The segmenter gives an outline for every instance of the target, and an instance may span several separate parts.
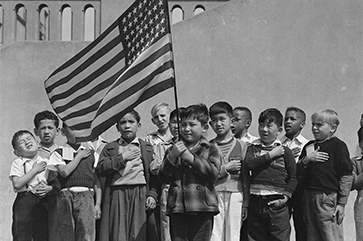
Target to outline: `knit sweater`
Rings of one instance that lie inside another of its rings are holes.
[[[296,174],[296,165],[294,157],[290,149],[284,146],[284,153],[282,156],[276,157],[272,159],[268,153],[261,155],[261,152],[263,148],[262,145],[256,145],[254,144],[248,147],[246,157],[246,164],[247,168],[251,171],[251,192],[256,191],[265,190],[285,195],[291,198],[292,195],[297,185]],[[272,146],[271,148],[268,150],[272,150]]]

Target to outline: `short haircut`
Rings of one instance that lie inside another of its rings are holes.
[[[306,113],[301,109],[297,107],[291,106],[287,108],[285,113],[287,113],[289,111],[293,111],[301,114],[303,119],[303,122],[307,121],[306,120]]]
[[[235,110],[248,112],[250,120],[252,121],[252,113],[250,109],[246,107],[239,106],[237,107],[236,107],[232,110],[235,111]]]
[[[171,110],[171,109],[167,103],[160,103],[156,104],[152,107],[151,112],[151,116],[154,117],[159,110],[163,108],[167,108],[168,112],[172,111]]]
[[[273,123],[273,122],[279,127],[283,126],[282,125],[283,120],[283,116],[279,110],[275,108],[269,108],[260,113],[260,115],[258,119],[258,123],[264,123],[267,119],[268,123]]]
[[[133,115],[133,116],[139,124],[141,120],[140,114],[135,110],[133,108],[132,110],[126,113],[120,118],[123,118],[126,114],[130,114]]]
[[[20,130],[18,131],[13,135],[11,143],[14,150],[18,149],[17,148],[17,142],[21,136],[25,135],[23,134],[28,134],[32,136],[34,138],[35,138],[33,134],[30,131],[26,130]]]
[[[185,107],[181,107],[177,109],[175,109],[170,113],[169,120],[170,120],[177,117],[178,114],[180,118],[181,112],[185,111],[186,108]]]
[[[361,126],[357,133],[358,135],[358,143],[362,142],[363,140],[363,129]]]
[[[44,111],[40,112],[39,112],[35,115],[34,120],[34,124],[35,128],[38,128],[40,124],[40,121],[48,119],[49,120],[53,120],[56,127],[57,129],[59,126],[59,120],[57,116],[52,112],[47,110]]]
[[[196,104],[188,106],[185,110],[186,111],[181,112],[180,115],[181,120],[187,119],[189,118],[196,119],[203,125],[207,124],[209,119],[208,113],[208,109],[205,104],[199,103],[201,104]]]
[[[209,116],[211,117],[217,114],[224,113],[231,117],[233,116],[233,110],[232,106],[228,103],[224,101],[220,101],[213,104],[209,109]]]
[[[335,110],[328,109],[324,109],[326,110],[320,110],[311,115],[311,119],[316,121],[320,121],[324,123],[328,123],[329,125],[334,126],[335,124],[336,128],[340,123],[337,112],[333,111]]]

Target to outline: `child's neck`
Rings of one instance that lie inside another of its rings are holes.
[[[54,142],[50,143],[46,143],[40,142],[40,145],[43,147],[50,149],[51,147],[55,145],[55,143]]]
[[[322,140],[316,140],[317,143],[322,143],[327,141],[334,137],[334,135],[330,135],[332,136],[328,136],[326,139]]]
[[[291,140],[293,140],[298,136],[300,135],[300,131],[296,133],[289,133],[291,134],[286,133],[285,136]]]
[[[241,133],[235,136],[236,138],[240,139],[245,136],[248,130],[246,129],[244,129]]]
[[[161,136],[165,136],[168,132],[169,129],[168,128],[166,129],[158,129],[158,132]]]
[[[216,142],[221,143],[226,143],[230,141],[231,141],[231,140],[233,137],[231,132],[229,132],[224,135],[217,135],[215,139]]]
[[[26,158],[32,160],[37,158],[38,157],[38,153],[35,154],[31,156],[22,156],[22,158]]]

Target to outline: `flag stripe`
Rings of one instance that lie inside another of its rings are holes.
[[[92,132],[90,133],[82,133],[82,136],[98,136],[100,132],[101,133],[102,133],[108,129],[113,125],[126,113],[131,110],[144,101],[154,96],[154,95],[174,86],[175,85],[175,81],[174,76],[170,78],[165,80],[153,86],[145,91],[144,92],[137,101],[125,109],[124,111],[117,113],[98,125],[92,128]]]
[[[92,51],[93,47],[98,49],[101,42],[104,41],[108,42],[107,39],[114,35],[110,33],[115,30],[119,31],[119,19],[114,22],[98,37],[86,47],[73,57],[64,64],[57,69],[51,74],[49,78],[53,77],[53,76],[62,71],[75,64],[83,58],[83,56],[86,56],[88,52]]]
[[[77,82],[80,77],[79,78],[75,78],[76,76],[86,69],[90,68],[94,64],[98,59],[100,63],[101,57],[105,55],[115,48],[116,46],[120,45],[120,42],[117,36],[113,40],[107,43],[99,49],[94,53],[89,51],[90,57],[86,56],[85,55],[82,59],[82,63],[78,65],[77,66],[78,67],[73,70],[71,69],[67,69],[67,74],[70,70],[70,73],[60,78],[58,75],[54,76],[54,78],[59,79],[55,83],[46,88],[47,93],[51,94],[52,91],[56,88],[67,83],[72,80],[72,82]],[[118,55],[123,56],[124,56],[123,50],[120,54],[119,52]],[[113,55],[116,54],[111,52],[110,55]],[[76,67],[76,65],[71,66]]]
[[[59,100],[64,100],[68,102],[67,97],[72,99],[72,95],[77,94],[74,96],[79,96],[80,93],[75,92],[82,90],[82,92],[89,91],[87,87],[90,84],[89,88],[96,87],[93,85],[99,86],[100,80],[95,79],[102,77],[101,79],[108,78],[103,82],[108,82],[107,86],[112,85],[112,80],[116,80],[118,78],[111,78],[106,76],[115,72],[112,67],[119,69],[123,66],[116,64],[124,58],[123,51],[115,56],[107,62],[102,66],[97,69],[88,76],[82,77],[83,75],[80,76],[80,81],[73,86],[58,94],[54,94],[50,99],[51,103],[52,101],[56,107],[62,104],[60,103],[55,103]],[[102,60],[98,63],[104,63]],[[86,71],[84,74],[87,75]],[[124,68],[120,69],[124,70]]]

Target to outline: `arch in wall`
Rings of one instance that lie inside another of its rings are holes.
[[[43,4],[41,5],[40,5],[38,9],[39,17],[39,22],[38,27],[39,25],[38,34],[39,34],[38,39],[41,41],[45,41],[49,40],[49,36],[50,28],[49,30],[50,24],[50,11],[47,5]]]
[[[172,7],[171,14],[172,18],[171,19],[171,24],[174,24],[183,20],[184,18],[184,12],[181,6],[179,5],[175,5]]]
[[[15,7],[15,31],[14,29],[15,37],[15,41],[22,41],[26,40],[26,33],[27,15],[27,11],[24,5],[22,4],[17,4]]]
[[[199,13],[205,12],[205,7],[201,5],[197,5],[194,10],[194,15],[201,14]]]
[[[71,41],[72,39],[72,10],[70,6],[71,5],[66,4],[62,6],[61,11],[61,40],[64,41]]]
[[[89,5],[86,5],[83,11],[84,13],[84,40],[87,41],[93,41],[95,38],[95,19],[96,13],[95,9],[92,5],[88,4]]]
[[[3,8],[1,4],[0,5],[0,44],[4,43],[3,42],[3,29],[4,15]]]

